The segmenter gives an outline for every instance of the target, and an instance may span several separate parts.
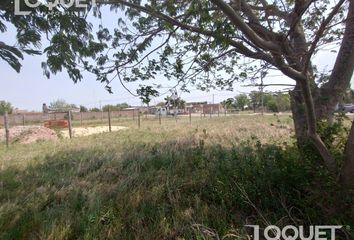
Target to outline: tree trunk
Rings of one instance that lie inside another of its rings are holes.
[[[294,125],[296,134],[300,148],[301,148],[301,142],[304,137],[310,137],[316,148],[319,152],[327,165],[333,172],[335,165],[334,159],[330,156],[329,152],[315,131],[314,120],[326,119],[330,122],[333,116],[335,107],[338,102],[349,85],[353,73],[354,65],[354,0],[348,0],[349,4],[349,9],[346,22],[346,28],[342,42],[332,73],[328,82],[323,85],[320,89],[313,89],[312,94],[315,104],[315,114],[310,120],[309,117],[312,111],[308,108],[311,104],[304,104],[306,99],[304,97],[304,89],[299,83],[291,94],[292,109],[294,120]],[[348,138],[347,145],[344,155],[344,162],[341,174],[341,182],[347,186],[354,187],[354,182],[353,178],[354,172],[354,128],[353,126],[351,132]],[[307,131],[312,129],[308,136]],[[309,130],[309,124],[311,125]]]
[[[344,95],[345,92],[350,85],[350,81],[352,77],[353,73],[354,65],[354,0],[348,0],[349,4],[349,10],[347,15],[346,22],[345,30],[343,38],[329,81],[321,87],[319,96],[316,100],[316,113],[318,117],[330,119],[334,112],[335,107]]]
[[[344,156],[344,162],[341,170],[340,181],[344,187],[354,189],[354,120],[350,131],[345,149]]]
[[[294,126],[295,130],[295,134],[297,138],[297,142],[300,150],[302,148],[301,144],[304,140],[307,135],[307,130],[306,115],[304,106],[303,101],[303,99],[300,88],[299,89],[298,83],[294,90],[290,92],[291,107],[293,119]]]

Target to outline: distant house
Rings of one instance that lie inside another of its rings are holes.
[[[203,105],[203,114],[211,114],[209,113],[214,114],[216,113],[221,110],[219,109],[222,108],[221,104],[207,104]]]
[[[209,104],[206,102],[194,102],[190,103],[187,103],[186,106],[186,110],[187,112],[191,111],[191,113],[199,113],[208,114],[212,113],[213,114],[218,112],[219,111],[223,111],[223,108],[221,104]]]
[[[191,111],[191,113],[202,113],[203,111],[203,106],[207,104],[207,102],[188,102],[190,103],[186,103],[186,108],[187,112]]]

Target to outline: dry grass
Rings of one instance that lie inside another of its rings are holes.
[[[248,234],[241,229],[246,219],[251,219],[253,223],[261,223],[253,208],[246,203],[243,194],[247,192],[247,196],[271,223],[281,219],[285,222],[297,218],[297,224],[304,223],[309,219],[316,222],[334,219],[339,223],[345,223],[347,216],[339,217],[332,213],[326,216],[322,207],[323,201],[316,192],[305,198],[305,193],[313,184],[309,179],[311,174],[293,149],[288,147],[292,142],[291,118],[287,115],[279,116],[239,115],[216,118],[206,118],[194,117],[190,125],[188,117],[162,119],[161,126],[156,118],[141,118],[141,126],[139,130],[136,122],[128,120],[114,121],[114,125],[127,126],[127,130],[51,142],[40,142],[29,145],[11,145],[8,150],[2,145],[0,149],[1,172],[0,181],[0,239],[214,239],[218,236],[238,236],[224,239],[240,239]],[[295,208],[303,208],[301,214],[296,212],[289,216],[288,211]],[[241,186],[244,192],[240,192],[236,186]],[[330,186],[323,186],[325,192]],[[348,205],[345,211],[350,212]]]
[[[138,128],[137,119],[121,119],[118,121],[113,121],[111,125],[117,125],[128,127],[126,130],[114,133],[106,133],[90,136],[76,138],[72,139],[61,139],[55,142],[45,142],[41,141],[27,146],[16,144],[11,145],[9,149],[6,149],[5,144],[0,144],[0,158],[3,169],[8,166],[26,167],[29,164],[33,164],[40,162],[40,158],[47,154],[54,154],[66,150],[73,150],[91,148],[113,148],[118,150],[127,144],[132,143],[161,143],[174,140],[183,141],[186,139],[193,139],[197,141],[204,139],[206,144],[221,144],[230,145],[253,138],[256,138],[263,143],[275,143],[292,142],[291,137],[293,133],[292,126],[292,120],[289,115],[276,116],[272,115],[263,116],[259,115],[235,115],[237,116],[218,117],[193,117],[191,125],[188,116],[178,116],[177,123],[174,117],[162,118],[161,126],[156,118],[141,118],[141,129]],[[87,121],[85,126],[90,126],[94,125],[103,126],[106,125],[100,121]],[[74,126],[79,127],[78,123]]]

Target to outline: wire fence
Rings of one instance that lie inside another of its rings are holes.
[[[50,128],[59,128],[63,130],[68,129],[70,139],[73,137],[73,129],[79,127],[106,126],[111,132],[112,126],[121,125],[135,126],[139,129],[146,121],[146,125],[151,124],[153,121],[157,124],[163,124],[171,120],[178,122],[189,122],[190,124],[197,119],[214,118],[239,114],[239,111],[233,110],[209,109],[205,108],[200,111],[195,111],[194,109],[182,110],[177,114],[167,114],[163,115],[159,112],[152,114],[147,111],[142,111],[138,109],[125,109],[116,111],[96,112],[74,112],[70,111],[64,112],[38,113],[14,114],[6,114],[2,117],[0,117],[0,127],[5,133],[5,140],[7,147],[9,144],[9,139],[11,128],[18,126],[42,126]]]

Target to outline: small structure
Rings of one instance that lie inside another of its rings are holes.
[[[44,127],[51,128],[67,128],[69,125],[69,116],[68,112],[70,111],[75,112],[79,112],[80,110],[76,108],[60,109],[61,110],[56,109],[52,109],[47,106],[46,103],[43,103],[42,108],[43,113],[46,118],[44,121]],[[50,115],[54,115],[54,120],[53,118],[52,120]],[[57,119],[57,117],[61,117],[63,119]]]
[[[167,116],[168,114],[167,108],[165,107],[161,107],[157,108],[155,113],[156,115]]]
[[[69,126],[68,121],[69,120],[63,119],[59,120],[45,120],[44,123],[44,127],[51,128],[67,128]]]
[[[217,113],[217,112],[222,110],[223,108],[221,104],[209,104],[206,102],[190,102],[192,103],[187,103],[187,104],[186,108],[187,112],[195,113],[212,114]]]

